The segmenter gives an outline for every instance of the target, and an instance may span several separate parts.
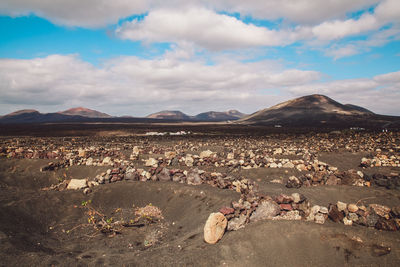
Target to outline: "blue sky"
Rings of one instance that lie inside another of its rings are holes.
[[[349,4],[344,1],[300,0],[294,5],[287,1],[221,1],[217,3],[205,1],[174,1],[181,5],[168,5],[158,1],[135,1],[134,5],[123,0],[113,1],[57,1],[36,1],[22,0],[17,3],[6,0],[0,6],[0,115],[22,108],[33,108],[45,112],[57,111],[76,106],[84,106],[117,115],[143,116],[163,109],[178,109],[190,114],[211,110],[237,109],[249,113],[295,97],[313,93],[325,94],[341,102],[361,105],[379,113],[400,115],[400,42],[400,2],[393,0],[356,0]]]

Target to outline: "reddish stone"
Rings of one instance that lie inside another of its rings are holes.
[[[228,207],[223,207],[218,211],[220,212],[224,215],[233,214],[235,211],[235,209]]]
[[[293,198],[290,196],[283,194],[280,195],[276,197],[276,201],[279,205],[281,203],[286,204],[291,203],[293,202]]]
[[[288,204],[280,204],[280,208],[283,210],[285,210],[289,211],[293,210],[293,209],[292,205]]]
[[[331,220],[335,222],[341,222],[343,220],[344,216],[343,212],[339,211],[336,205],[330,205],[329,210],[329,211],[328,215]]]

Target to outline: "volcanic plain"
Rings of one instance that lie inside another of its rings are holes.
[[[362,129],[292,129],[221,124],[177,124],[172,125],[126,124],[80,124],[13,125],[1,129],[0,146],[0,266],[301,266],[400,266],[400,132]],[[212,213],[219,213],[228,222],[222,235],[214,244],[206,243],[204,234],[206,222]]]

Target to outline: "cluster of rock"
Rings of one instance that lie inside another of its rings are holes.
[[[365,158],[367,157],[362,158],[361,161],[360,167],[366,168],[371,167],[400,167],[400,155],[389,155],[378,153],[377,155],[370,158]]]
[[[347,204],[339,201],[335,204],[331,204],[329,207],[329,217],[332,221],[344,223],[346,225],[351,225],[356,224],[370,227],[374,227],[381,230],[394,231],[400,230],[400,207],[396,207],[392,209],[386,206],[377,204],[361,205],[353,204],[355,203]]]
[[[336,169],[330,169],[326,171],[317,171],[303,175],[299,177],[293,176],[289,177],[286,183],[286,187],[291,188],[299,188],[303,186],[330,185],[346,185],[365,186],[369,186],[371,185],[370,181],[366,180],[366,176],[361,171],[351,170],[341,172]]]
[[[394,172],[387,175],[382,174],[378,173],[379,174],[374,174],[371,176],[365,175],[364,178],[366,180],[372,184],[380,187],[384,187],[388,189],[400,189],[400,178],[399,173],[394,173]]]

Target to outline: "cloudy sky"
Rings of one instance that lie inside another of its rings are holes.
[[[179,110],[191,115],[210,110],[220,111],[234,109],[249,113],[295,97],[316,93],[324,94],[340,102],[361,105],[377,113],[400,115],[400,0],[394,0],[209,0],[170,0],[0,0],[0,115],[20,109],[36,109],[42,112],[52,112],[80,106],[96,109],[114,115],[144,116],[150,113],[166,109]]]

